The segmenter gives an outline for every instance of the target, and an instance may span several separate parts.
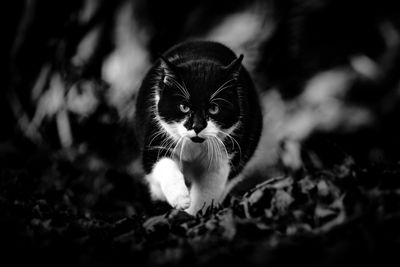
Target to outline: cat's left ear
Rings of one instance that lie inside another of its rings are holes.
[[[237,79],[239,76],[240,71],[242,66],[243,54],[241,54],[238,58],[232,61],[229,65],[225,67],[226,71],[227,74],[233,76],[233,78]]]

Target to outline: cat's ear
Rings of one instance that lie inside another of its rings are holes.
[[[171,70],[172,71],[177,68],[176,67],[176,66],[167,59],[167,58],[160,54],[159,56],[161,64],[161,67],[167,69]]]
[[[232,77],[236,79],[240,76],[239,75],[242,65],[243,55],[242,53],[239,57],[234,60],[227,66],[225,68],[227,75],[234,76]]]
[[[163,55],[159,55],[160,61],[160,66],[162,69],[164,73],[164,77],[171,76],[175,76],[178,72],[178,68],[165,57]]]

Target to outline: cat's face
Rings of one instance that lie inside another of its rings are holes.
[[[242,57],[240,57],[228,66],[221,66],[212,62],[202,61],[193,61],[178,67],[173,65],[165,59],[161,59],[161,67],[164,74],[160,83],[160,90],[156,93],[157,115],[158,120],[161,126],[173,139],[177,141],[183,138],[187,138],[196,143],[201,143],[207,139],[218,138],[222,140],[239,126],[240,107],[237,86]]]

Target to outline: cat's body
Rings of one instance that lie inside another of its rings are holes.
[[[139,91],[136,109],[136,130],[142,150],[143,164],[152,197],[156,199],[166,200],[173,207],[186,210],[189,214],[193,214],[212,203],[218,204],[228,180],[238,174],[252,155],[257,145],[262,127],[261,114],[257,93],[249,75],[241,64],[242,56],[237,58],[231,50],[218,43],[197,41],[180,44],[167,51],[148,72]]]

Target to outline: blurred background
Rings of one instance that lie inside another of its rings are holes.
[[[191,39],[213,40],[225,44],[238,54],[244,54],[244,65],[250,73],[259,92],[264,115],[263,133],[257,152],[239,179],[251,177],[252,184],[286,172],[319,169],[349,164],[361,167],[377,164],[398,165],[400,158],[400,128],[398,122],[400,111],[400,5],[388,0],[301,0],[222,0],[218,1],[148,0],[83,0],[79,1],[19,0],[7,4],[8,19],[3,34],[5,68],[0,98],[0,166],[16,168],[31,164],[38,168],[54,156],[86,170],[118,169],[139,177],[141,172],[132,121],[136,94],[144,76],[157,56],[176,43]]]

